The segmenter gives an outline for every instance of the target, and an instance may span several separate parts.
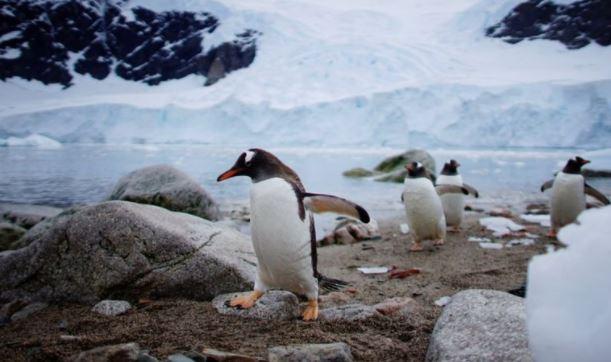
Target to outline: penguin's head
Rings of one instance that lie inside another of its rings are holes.
[[[581,168],[586,164],[590,163],[590,161],[582,158],[578,156],[573,159],[569,159],[566,164],[563,170],[564,173],[575,174],[580,174],[581,172]]]
[[[423,177],[427,177],[427,172],[425,168],[422,163],[418,162],[411,162],[406,165],[406,168],[408,172],[408,177],[412,178]]]
[[[275,156],[271,153],[261,149],[253,148],[241,153],[231,168],[217,177],[217,183],[237,176],[247,176],[251,178],[254,183],[274,177],[281,177],[299,180],[294,171],[284,164]]]
[[[460,163],[453,159],[449,161],[451,162],[444,163],[444,166],[441,172],[442,175],[457,175],[458,173],[458,167],[460,167]]]

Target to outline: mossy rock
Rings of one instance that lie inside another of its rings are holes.
[[[360,167],[357,167],[343,172],[343,176],[348,177],[359,178],[373,176],[374,172],[371,171]]]
[[[387,173],[403,169],[409,162],[421,162],[431,175],[436,175],[436,167],[434,158],[427,151],[418,149],[413,149],[399,155],[392,156],[384,160],[375,167],[374,171],[385,173]]]

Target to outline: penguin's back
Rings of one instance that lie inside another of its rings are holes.
[[[464,212],[465,202],[465,198],[463,194],[452,193],[448,193],[440,196],[440,198],[442,203],[447,224],[454,226],[458,226],[462,223]],[[451,185],[462,186],[463,184],[462,176],[460,174],[454,175],[442,175],[437,178],[437,184],[442,185]]]
[[[584,191],[585,183],[583,176],[579,174],[572,174],[559,172],[553,182],[550,205],[550,213],[552,224],[555,228],[560,228],[575,221],[577,217],[586,208],[586,200]]]
[[[284,289],[304,294],[312,289],[317,282],[313,275],[311,252],[310,217],[300,205],[300,201],[294,188],[290,183],[281,178],[271,178],[253,184],[250,194],[251,208],[251,231],[254,249],[259,263],[259,272],[263,282],[270,288]]]

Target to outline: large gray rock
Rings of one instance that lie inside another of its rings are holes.
[[[14,248],[11,246],[18,240],[26,233],[26,229],[14,224],[7,222],[0,222],[0,251]]]
[[[235,297],[244,293],[233,293],[221,295],[215,298],[212,303],[219,313],[229,315],[235,315],[248,318],[252,318],[268,320],[290,320],[299,317],[299,302],[297,297],[292,293],[285,291],[269,291],[258,300],[253,307],[246,309],[235,308],[229,305],[229,301]]]
[[[375,172],[385,173],[385,175],[378,178],[375,180],[377,181],[402,183],[407,175],[407,171],[405,167],[408,163],[415,162],[421,162],[427,171],[432,181],[435,181],[436,177],[436,166],[435,161],[431,154],[424,150],[417,149],[413,149],[401,154],[390,157],[384,160],[374,168]]]
[[[111,201],[66,212],[49,221],[47,227],[33,229],[24,236],[27,246],[20,249],[0,253],[0,299],[10,300],[22,298],[44,301],[73,301],[89,303],[108,298],[127,299],[141,297],[175,296],[207,301],[222,293],[251,289],[256,261],[250,240],[239,232],[217,226],[212,222],[188,214],[172,212],[158,207],[121,201]]]
[[[275,362],[348,362],[353,360],[350,348],[346,343],[341,343],[318,344],[308,344],[284,346],[273,347],[268,349],[268,362]]]
[[[134,361],[134,362],[138,361],[142,353],[137,343],[125,343],[127,344],[122,344],[99,347],[82,352],[70,358],[69,361],[74,362],[98,362],[121,361]]]
[[[524,299],[502,292],[490,290],[466,290],[452,296],[451,302],[446,306],[436,324],[430,340],[429,348],[427,354],[427,361],[532,361],[532,356],[528,349],[528,341],[525,320],[526,316]]]
[[[349,304],[341,306],[322,309],[319,312],[319,319],[326,321],[359,321],[368,319],[373,317],[382,316],[373,306],[358,304]]]
[[[4,203],[0,203],[0,219],[3,218],[10,222],[29,230],[30,228],[44,220],[55,216],[62,212],[63,210],[59,208],[49,206],[22,204]]]
[[[218,206],[203,188],[192,178],[178,169],[168,165],[157,165],[136,170],[123,177],[118,181],[110,195],[108,200],[122,200],[159,206],[169,210],[187,213],[213,221],[220,219],[220,212]]]
[[[130,303],[126,301],[118,300],[102,300],[92,307],[92,311],[101,314],[109,316],[117,316],[125,313],[131,309],[132,307]]]

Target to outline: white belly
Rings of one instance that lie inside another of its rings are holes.
[[[556,177],[553,184],[551,193],[550,208],[551,222],[556,230],[575,221],[577,217],[586,208],[586,200],[584,190],[584,181],[583,176],[575,174],[568,174],[561,172]]]
[[[460,226],[463,219],[465,203],[465,197],[461,194],[445,194],[440,196],[440,198],[442,203],[447,225],[454,226]],[[461,175],[440,175],[437,180],[437,184],[443,184],[461,186],[463,185],[463,183]]]
[[[299,215],[298,201],[292,186],[281,178],[273,178],[253,184],[250,195],[251,209],[251,227],[253,244],[258,261],[258,276],[262,289],[280,289],[292,291],[296,293],[310,295],[317,292],[317,282],[313,275],[313,268],[311,262],[310,223],[308,213],[302,221]]]
[[[432,184],[427,178],[420,178],[412,179],[406,178],[405,183],[405,189],[403,193],[403,197],[408,224],[416,240],[439,239],[445,237],[446,225],[441,201]]]

